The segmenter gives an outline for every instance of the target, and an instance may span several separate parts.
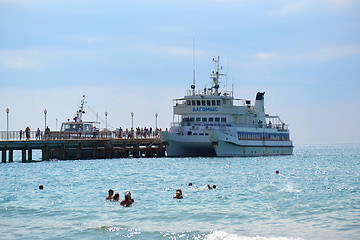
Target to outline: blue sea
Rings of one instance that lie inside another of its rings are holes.
[[[319,144],[313,145],[297,144],[294,149],[294,154],[289,156],[252,157],[244,158],[146,158],[35,162],[29,163],[21,163],[21,153],[16,153],[14,163],[0,164],[0,239],[7,239],[193,239],[224,240],[243,239],[249,240],[284,239],[360,239],[360,144]],[[117,202],[105,201],[109,188],[119,193],[123,200],[125,190],[130,190],[135,201],[131,207],[124,208]],[[182,189],[184,199],[172,199],[177,189]],[[34,159],[41,159],[40,152],[32,154]],[[216,189],[207,189],[206,184],[217,185]],[[44,186],[43,190],[38,189],[40,184]]]

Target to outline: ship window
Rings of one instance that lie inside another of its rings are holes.
[[[192,135],[192,132],[190,131],[189,130],[188,135]]]
[[[213,122],[214,118],[213,117],[209,117],[209,122]]]
[[[190,122],[194,122],[194,118],[190,118],[190,120],[189,118]]]
[[[198,133],[193,133],[193,135],[198,135]]]
[[[209,133],[205,133],[205,135],[209,135]]]
[[[217,105],[220,105],[220,100],[217,100]]]
[[[197,100],[197,106],[200,106],[201,104],[200,100]]]
[[[196,122],[200,122],[201,120],[200,116],[199,118],[198,116],[196,119]]]
[[[190,100],[187,100],[187,105],[191,105],[191,104]]]
[[[203,119],[202,117],[202,122],[206,122],[207,120],[207,118],[205,116]]]
[[[221,122],[226,122],[226,118],[221,118]]]
[[[215,122],[219,122],[220,120],[219,116],[218,118],[217,116],[215,119]]]
[[[202,100],[202,106],[205,106],[206,105],[205,102],[206,104],[205,100]]]
[[[211,104],[210,100],[207,100],[207,106],[210,106],[211,105],[210,102]]]
[[[212,105],[215,106],[215,100],[212,100]]]
[[[195,100],[192,100],[192,105],[195,106]]]

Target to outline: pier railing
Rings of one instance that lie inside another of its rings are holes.
[[[130,139],[151,138],[160,138],[159,132],[150,132],[145,135],[140,135],[135,133],[127,132],[129,133],[124,132],[120,133],[117,131],[100,131],[88,133],[74,132],[69,132],[51,131],[46,134],[45,131],[41,131],[39,136],[37,131],[30,131],[27,136],[24,130],[21,134],[20,131],[0,131],[0,141],[18,141],[25,140],[23,141],[30,140],[48,140],[65,139],[63,140],[70,139],[111,139],[126,138]]]

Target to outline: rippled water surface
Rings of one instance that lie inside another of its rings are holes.
[[[155,158],[35,162],[23,164],[19,162],[0,164],[0,239],[194,239],[360,239],[360,145],[350,145],[300,145],[295,147],[294,156],[255,157],[251,158]],[[119,193],[122,199],[126,190],[130,190],[135,202],[130,208],[121,207],[119,202],[107,202],[105,198],[110,188]],[[173,199],[175,190],[181,188],[185,197],[181,200]],[[204,186],[216,184],[217,189],[209,190]],[[15,157],[15,161],[21,161],[20,155]],[[44,186],[43,191],[38,188],[39,184]]]

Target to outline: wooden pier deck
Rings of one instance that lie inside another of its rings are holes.
[[[103,138],[95,139],[88,138],[84,139],[65,139],[43,140],[18,140],[0,141],[0,147],[3,163],[9,162],[13,162],[14,151],[19,150],[22,152],[22,162],[32,161],[32,150],[41,150],[42,154],[41,160],[45,161],[52,159],[66,160],[87,159],[127,158],[132,157],[136,158],[143,157],[161,157],[165,156],[165,146],[159,138],[131,138],[127,139],[121,138]]]

